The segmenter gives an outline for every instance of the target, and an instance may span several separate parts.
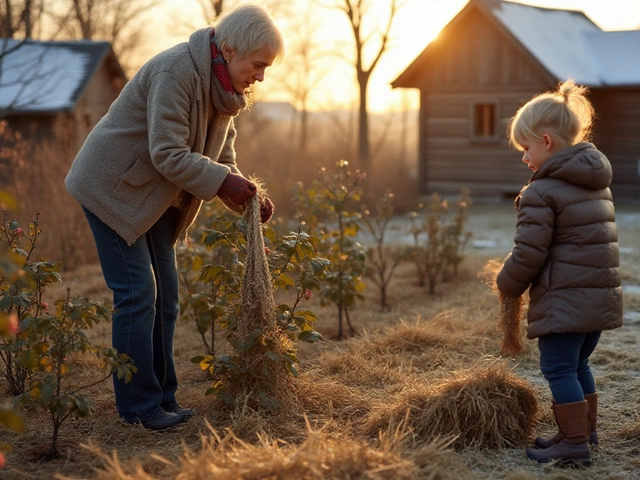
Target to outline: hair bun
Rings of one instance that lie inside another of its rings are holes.
[[[558,93],[563,96],[566,102],[573,94],[577,92],[578,88],[573,79],[568,80],[563,82],[559,85],[558,89]]]

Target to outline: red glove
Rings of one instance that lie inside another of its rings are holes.
[[[274,212],[274,205],[269,199],[265,197],[260,199],[260,209],[261,223],[265,223],[270,220]]]
[[[240,207],[246,204],[256,193],[257,189],[255,184],[240,175],[230,172],[224,180],[217,193],[218,196]]]

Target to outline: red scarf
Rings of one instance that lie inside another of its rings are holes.
[[[232,83],[226,65],[226,63],[215,42],[215,32],[212,28],[210,36],[212,71],[212,77],[211,81],[212,89],[211,96],[213,105],[220,114],[235,116],[248,105],[248,98],[243,94],[237,94],[233,89]]]
[[[218,80],[225,91],[235,93],[226,67],[225,59],[219,51],[215,42],[215,30],[212,29],[210,36],[212,71],[214,75]]]

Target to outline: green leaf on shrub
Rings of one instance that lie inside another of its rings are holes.
[[[217,279],[221,275],[226,274],[227,270],[223,267],[216,265],[209,265],[202,268],[201,275],[201,280],[205,283],[210,283]]]
[[[218,242],[223,242],[228,243],[226,235],[222,232],[214,230],[210,230],[205,233],[203,238],[203,242],[205,246],[209,249],[213,248]]]
[[[323,338],[322,335],[316,331],[303,331],[298,335],[298,339],[309,343],[314,343],[324,339]]]
[[[288,371],[295,377],[297,378],[298,376],[298,372],[294,364],[288,364],[287,367]]]
[[[290,287],[294,287],[295,285],[295,281],[289,276],[285,274],[283,274],[278,277],[281,282],[285,285]]]
[[[90,417],[93,412],[92,409],[93,404],[92,400],[88,397],[84,395],[78,394],[73,397],[74,407],[75,405],[77,415],[84,418]]]
[[[3,425],[15,431],[21,432],[25,432],[25,427],[24,420],[17,413],[12,410],[8,409],[0,408],[0,425]]]

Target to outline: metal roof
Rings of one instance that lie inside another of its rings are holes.
[[[577,83],[591,87],[620,86],[640,86],[640,30],[622,31],[603,31],[581,11],[556,9],[539,7],[503,0],[471,0],[467,5],[456,17],[474,6],[484,13],[523,47],[553,76],[559,81],[573,78]],[[428,46],[391,85],[395,86],[409,86],[416,74],[422,59],[428,56],[429,50]]]
[[[115,69],[116,74],[126,78],[112,51],[110,43],[84,40],[78,41],[60,41],[44,42],[28,40],[24,41],[9,39],[0,39],[0,108],[13,114],[18,113],[38,114],[72,110],[92,77],[104,61],[109,61],[109,66]]]

